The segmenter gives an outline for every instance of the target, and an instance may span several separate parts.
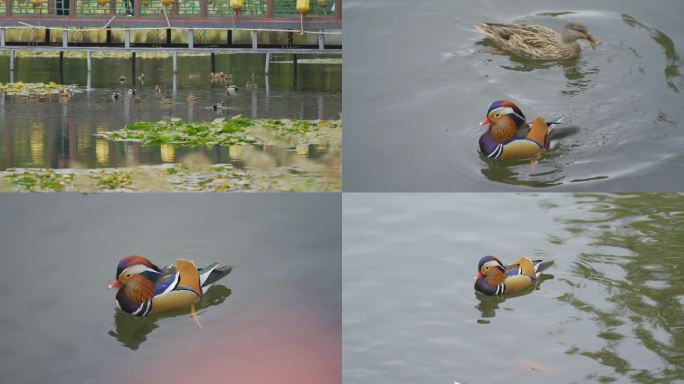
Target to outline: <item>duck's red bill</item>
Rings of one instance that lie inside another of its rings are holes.
[[[480,126],[489,125],[490,121],[489,121],[488,117],[486,117],[481,121]]]
[[[111,282],[108,286],[108,288],[116,288],[120,287],[121,283],[120,280],[116,279],[115,280]]]
[[[477,272],[475,276],[475,280],[477,280],[481,278],[483,276],[481,272]]]

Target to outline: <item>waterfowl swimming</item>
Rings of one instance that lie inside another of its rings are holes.
[[[117,91],[115,91],[112,95],[113,100],[116,101],[117,101],[120,96],[119,92]]]
[[[125,75],[124,77],[123,73],[119,78],[120,79],[118,79],[121,86],[123,86],[127,79]]]
[[[527,257],[520,258],[516,263],[506,266],[495,256],[486,256],[481,258],[478,264],[478,271],[475,277],[474,289],[483,294],[492,296],[515,292],[533,286],[536,282],[541,272],[553,264],[553,259],[543,260],[532,260]]]
[[[488,109],[486,117],[481,121],[480,126],[487,125],[487,131],[480,136],[479,143],[480,152],[491,159],[502,160],[532,158],[540,155],[549,148],[550,141],[549,137],[553,130],[550,126],[558,124],[558,121],[549,122],[539,117],[528,123],[519,107],[509,100],[499,100],[491,103]]]
[[[192,95],[188,95],[187,97],[187,101],[192,102],[196,101],[197,100],[197,96]]]
[[[144,73],[141,73],[138,77],[138,81],[140,82],[140,86],[143,87],[144,85],[144,75],[145,77]]]
[[[234,95],[238,93],[238,87],[235,85],[229,84],[231,85],[226,86],[226,90],[227,94],[232,95]]]
[[[593,45],[599,45],[600,41],[595,39],[590,35],[586,26],[582,24],[573,22],[565,25],[561,34],[545,26],[524,24],[492,23],[480,23],[475,25],[475,29],[481,32],[502,49],[525,58],[545,60],[563,60],[572,59],[578,56],[581,50],[577,40],[584,39],[588,41]]]
[[[58,92],[58,98],[69,98],[73,96],[73,92],[70,89],[66,88],[60,88]]]
[[[222,110],[224,103],[222,100],[221,102],[213,104],[212,108],[213,108],[214,111],[217,111]]]
[[[160,268],[153,264],[147,258],[136,255],[123,257],[117,267],[115,280],[110,284],[108,288],[118,288],[116,296],[116,303],[123,311],[136,316],[144,316],[177,309],[190,307],[195,301],[199,300],[208,287],[231,272],[232,266],[221,266],[217,263],[213,263],[203,268],[197,268],[191,260],[177,259],[175,266]]]
[[[136,95],[137,90],[134,88],[130,89],[129,90],[129,94],[134,95]]]
[[[173,104],[173,99],[169,98],[164,98],[159,102],[162,104],[168,105]]]
[[[160,86],[159,85],[155,85],[155,95],[158,96],[160,95],[162,91]]]

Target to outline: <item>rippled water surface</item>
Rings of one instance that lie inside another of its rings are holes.
[[[343,368],[345,383],[499,383],[503,382],[570,383],[601,382],[671,383],[684,381],[684,290],[681,279],[684,272],[684,195],[664,194],[617,195],[587,194],[392,195],[360,195],[343,196]],[[544,275],[537,291],[504,299],[476,295],[472,287],[479,257],[492,254],[509,264],[524,255],[556,261]]]
[[[682,189],[684,183],[679,176],[684,170],[682,120],[684,116],[684,84],[681,53],[684,48],[684,28],[680,19],[684,4],[677,0],[654,3],[635,0],[585,1],[576,2],[529,0],[504,3],[485,0],[432,2],[384,1],[367,2],[355,0],[345,2],[345,42],[349,48],[345,58],[345,160],[345,190],[353,191],[470,191],[539,188],[560,190],[655,191]],[[493,163],[480,157],[476,143],[483,129],[477,125],[484,117],[490,101],[512,98],[529,118],[565,116],[566,126],[579,127],[579,133],[560,139],[556,148],[533,167],[529,161]],[[563,62],[540,62],[521,59],[495,49],[472,25],[484,21],[543,24],[559,31],[566,22],[582,22],[603,43],[594,49],[583,42],[580,58]]]
[[[0,270],[0,376],[5,383],[54,383],[231,382],[340,383],[340,246],[340,196],[331,194],[260,195],[248,194],[222,196],[203,194],[82,195],[78,194],[40,195],[2,194],[0,201],[3,214],[0,224],[3,264]],[[115,309],[114,292],[106,286],[114,278],[118,259],[127,254],[143,254],[159,265],[173,264],[178,257],[192,259],[201,266],[215,261],[235,269],[211,288],[203,300],[199,313],[201,329],[185,311],[171,316],[136,318]]]
[[[83,88],[67,102],[55,100],[45,102],[35,101],[19,96],[0,97],[0,170],[15,167],[69,168],[74,167],[118,167],[130,165],[174,163],[191,153],[200,153],[212,163],[230,163],[239,167],[243,166],[237,150],[218,146],[196,148],[166,145],[144,146],[137,143],[108,142],[95,137],[94,133],[122,129],[124,125],[140,121],[154,121],[172,117],[196,121],[208,121],[240,115],[254,119],[271,118],[310,119],[341,119],[341,67],[339,57],[322,61],[300,56],[296,74],[293,70],[291,55],[274,56],[270,76],[264,76],[264,55],[217,55],[215,70],[233,74],[234,82],[242,89],[235,95],[227,95],[223,85],[212,86],[209,80],[211,62],[208,55],[198,56],[179,56],[179,72],[174,76],[170,58],[150,59],[137,58],[134,77],[130,59],[93,59],[93,73],[88,79],[85,58],[66,58],[61,73],[58,58],[17,58],[15,76],[10,80],[8,56],[0,56],[0,81],[50,82],[77,84]],[[298,154],[295,148],[283,145],[256,149],[275,158],[278,165],[286,166],[296,161]],[[322,152],[339,158],[338,144],[334,144],[331,151],[314,146],[298,153],[323,166]],[[226,107],[221,113],[214,112],[211,105],[223,101]],[[245,89],[244,85],[250,80],[254,72],[257,89]],[[133,80],[142,73],[146,74],[144,87]],[[126,93],[134,86],[137,90],[136,95],[143,100],[136,103],[135,97]],[[111,96],[116,89],[123,96],[115,103]],[[121,74],[128,79],[122,87],[118,80]],[[155,95],[154,85],[161,85],[162,93]],[[163,98],[174,100],[172,105],[161,104]],[[195,96],[197,101],[188,101],[189,95]]]

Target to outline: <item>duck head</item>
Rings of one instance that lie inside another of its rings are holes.
[[[487,279],[488,281],[492,280],[492,283],[497,284],[501,282],[505,279],[505,275],[506,269],[502,262],[494,256],[486,256],[481,258],[478,264],[478,271],[475,277],[476,280],[483,278]]]
[[[117,266],[116,279],[109,284],[108,288],[119,288],[120,293],[124,294],[132,301],[137,304],[142,303],[150,299],[154,296],[154,289],[155,283],[162,274],[162,270],[150,262],[147,258],[136,255],[123,257]]]
[[[567,23],[564,27],[561,33],[561,37],[564,43],[568,44],[576,41],[582,39],[589,41],[593,45],[595,46],[600,44],[600,41],[593,38],[589,33],[587,28],[584,24],[578,23]]]
[[[500,143],[509,140],[516,136],[517,132],[525,123],[525,116],[516,104],[508,100],[499,100],[491,103],[488,108],[487,115],[480,123],[481,126],[486,125],[491,135]]]

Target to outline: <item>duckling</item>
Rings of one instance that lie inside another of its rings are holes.
[[[213,108],[214,111],[219,111],[223,109],[224,102],[222,100],[221,102],[213,104],[212,108]]]
[[[129,94],[134,95],[136,95],[137,90],[134,88],[130,89],[129,90]]]
[[[232,84],[226,87],[227,94],[232,95],[233,95],[237,94],[238,90],[238,88],[236,85],[232,85]]]
[[[27,100],[36,100],[37,98],[37,94],[33,92],[29,92],[31,93],[26,94]]]
[[[193,95],[188,95],[187,97],[187,101],[189,102],[193,102],[197,100],[197,97]]]
[[[137,78],[140,83],[140,86],[143,87],[144,85],[144,81],[145,77],[144,73],[142,73],[137,77],[139,78]]]
[[[599,45],[600,41],[595,39],[590,35],[586,26],[579,23],[567,23],[560,34],[550,28],[538,25],[495,23],[480,23],[475,25],[475,29],[481,32],[502,49],[525,58],[544,60],[566,60],[576,58],[581,50],[577,40],[584,39],[588,41],[594,46]]]
[[[119,78],[118,80],[121,86],[123,86],[127,79],[125,75],[124,77],[123,73]]]
[[[67,98],[67,99],[73,96],[73,94],[71,90],[67,88],[60,88],[58,92],[58,98]]]
[[[154,91],[156,96],[160,96],[162,91],[160,86],[159,85],[155,85],[155,89]]]
[[[214,72],[210,72],[209,74],[209,78],[212,85],[215,84],[216,80],[216,74]]]
[[[225,84],[230,84],[233,82],[233,78],[232,74],[223,74],[221,81]]]
[[[115,101],[117,101],[120,96],[119,92],[117,91],[115,91],[112,95],[112,99]]]
[[[170,105],[174,103],[173,100],[173,99],[166,97],[160,101],[161,104]]]

